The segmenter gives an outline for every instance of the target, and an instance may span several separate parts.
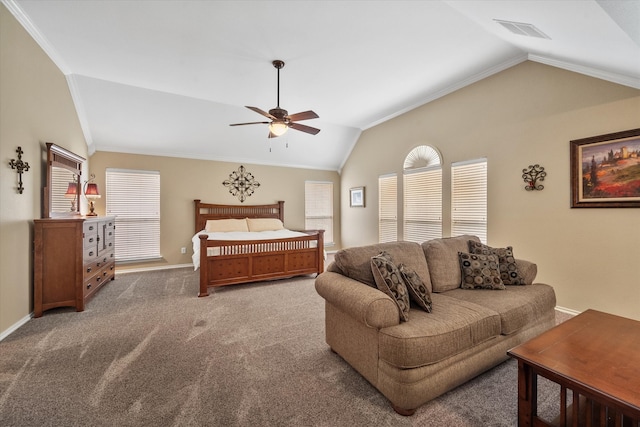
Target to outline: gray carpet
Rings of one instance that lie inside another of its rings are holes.
[[[0,343],[0,426],[387,426],[516,426],[517,367],[512,360],[423,406],[411,418],[397,415],[384,397],[339,357],[331,352],[324,341],[324,303],[315,291],[313,278],[309,277],[214,289],[208,298],[198,298],[198,273],[188,269],[120,274],[91,300],[83,313],[77,313],[71,309],[56,309],[30,321]],[[539,412],[552,411],[558,391],[553,384],[542,381],[539,387],[543,397],[539,403]]]

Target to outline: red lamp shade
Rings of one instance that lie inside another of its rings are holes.
[[[99,193],[98,187],[96,183],[88,183],[85,190],[85,196],[89,199],[95,198],[99,198],[101,197]]]
[[[75,182],[70,182],[69,181],[67,190],[64,196],[67,198],[75,198],[77,194],[77,188],[78,184]]]

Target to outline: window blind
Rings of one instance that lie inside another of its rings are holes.
[[[420,243],[430,239],[442,237],[442,168],[437,167],[407,171],[403,174],[404,194],[404,217],[403,224],[404,240]]]
[[[323,229],[325,246],[330,245],[334,243],[333,228],[333,182],[328,182],[305,181],[305,228],[310,230],[315,229]]]
[[[117,240],[115,252],[117,261],[128,261],[152,259],[160,258],[160,173],[156,171],[112,169],[108,168],[106,172],[106,210],[108,215],[116,215]]]
[[[397,174],[380,176],[378,181],[379,203],[379,243],[397,241]]]
[[[482,242],[486,244],[487,238],[487,160],[483,158],[471,161],[452,164],[452,210],[451,214],[452,220],[452,236],[457,236],[465,234],[470,234],[478,236]]]

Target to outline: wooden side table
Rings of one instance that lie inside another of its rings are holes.
[[[537,376],[540,375],[561,386],[559,426],[608,425],[638,427],[640,423],[640,322],[593,310],[588,310],[525,343],[510,350],[508,354],[518,360],[518,426],[552,426],[549,420],[541,420],[537,414]],[[567,402],[567,389],[572,391],[572,402]]]

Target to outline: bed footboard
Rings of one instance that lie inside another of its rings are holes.
[[[208,288],[244,283],[278,279],[309,274],[321,274],[324,270],[324,230],[306,230],[304,236],[275,240],[230,241],[208,240],[206,234],[199,235],[200,241],[200,276],[199,297],[209,296]]]

